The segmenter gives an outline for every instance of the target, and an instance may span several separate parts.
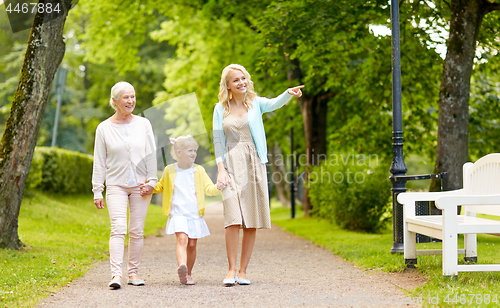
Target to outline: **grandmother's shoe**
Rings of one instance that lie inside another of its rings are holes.
[[[108,287],[115,289],[117,289],[121,288],[121,281],[119,280],[111,280],[108,285]]]

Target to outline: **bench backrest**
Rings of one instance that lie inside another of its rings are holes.
[[[464,179],[464,193],[467,195],[481,195],[500,194],[500,153],[492,153],[494,154],[489,154],[481,158],[473,164],[469,163],[464,164],[463,169]],[[477,206],[469,207],[465,206],[465,211],[494,215],[500,216],[500,205],[498,206]]]

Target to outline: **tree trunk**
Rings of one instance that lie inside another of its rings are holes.
[[[318,94],[311,96],[305,94],[298,99],[303,118],[306,144],[306,162],[304,178],[305,187],[303,193],[303,200],[304,216],[310,216],[311,205],[307,185],[310,166],[319,164],[321,160],[326,158],[327,150],[326,141],[327,119],[327,104],[329,99],[336,94],[328,92],[322,94]],[[298,59],[291,59],[287,56],[285,57],[291,64],[287,72],[288,81],[297,81],[301,82],[302,76]]]
[[[299,100],[303,118],[306,144],[306,161],[304,182],[308,184],[308,181],[310,166],[319,165],[320,161],[321,160],[326,158],[326,139],[327,107],[328,99],[323,96],[316,95],[314,96],[303,95]],[[306,216],[310,216],[311,205],[308,193],[308,186],[305,186],[304,188],[303,201],[302,199],[305,215]]]
[[[0,248],[19,249],[22,245],[18,235],[18,218],[26,179],[28,175],[40,127],[48,100],[54,75],[63,58],[65,51],[65,45],[62,35],[65,22],[69,9],[69,5],[63,9],[64,13],[60,16],[51,20],[47,14],[36,14],[34,19],[22,68],[20,81],[13,101],[11,110],[1,142],[0,157]],[[44,4],[45,0],[38,1]],[[64,1],[63,6],[68,2]]]
[[[483,17],[488,11],[488,5],[480,0],[454,0],[450,2],[451,12],[449,37],[447,41],[447,53],[444,65],[439,98],[438,133],[435,167],[433,173],[447,172],[447,179],[443,183],[443,190],[453,190],[462,188],[463,180],[462,166],[468,160],[468,138],[469,116],[468,112],[469,104],[470,82],[478,35]],[[429,191],[440,191],[439,181],[433,180]]]
[[[271,165],[272,179],[276,186],[278,198],[282,202],[283,206],[290,207],[290,186],[287,182],[286,175],[287,174],[282,163],[280,164],[278,160],[278,155],[281,155],[281,151],[278,145],[275,143],[271,148]]]

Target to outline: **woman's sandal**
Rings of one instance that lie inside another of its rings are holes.
[[[237,283],[240,285],[249,285],[251,284],[250,280],[246,279],[243,279],[239,278],[241,279],[237,279]]]
[[[234,278],[226,278],[223,280],[223,284],[226,286],[234,286],[236,283],[238,279],[237,274],[238,273],[236,273]]]

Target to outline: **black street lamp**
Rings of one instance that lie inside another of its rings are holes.
[[[401,71],[399,19],[399,5],[398,0],[391,0],[391,17],[392,39],[392,95],[393,117],[393,159],[390,170],[391,174],[393,207],[393,245],[391,249],[391,253],[403,253],[403,206],[397,202],[397,195],[406,191],[406,180],[397,180],[396,176],[405,176],[407,169],[404,161],[403,148],[402,110],[401,97]]]
[[[403,236],[403,206],[397,202],[397,194],[406,192],[406,182],[417,180],[440,179],[442,184],[446,179],[447,172],[442,172],[438,174],[412,175],[406,176],[407,169],[404,161],[403,148],[402,111],[401,94],[401,79],[400,46],[399,19],[398,0],[391,0],[391,15],[392,37],[392,77],[393,111],[393,159],[390,170],[391,174],[393,210],[393,245],[391,249],[391,253],[404,253]],[[430,215],[429,202],[420,202],[416,204],[416,215]],[[430,239],[417,233],[417,242],[428,242]]]

